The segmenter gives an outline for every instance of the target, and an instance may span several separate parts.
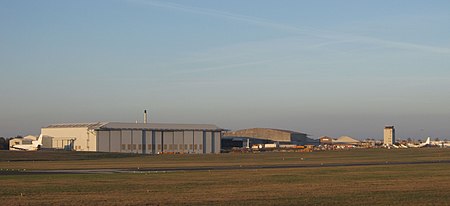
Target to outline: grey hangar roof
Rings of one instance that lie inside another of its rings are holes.
[[[212,124],[184,124],[162,123],[132,123],[110,122],[99,122],[95,123],[70,123],[56,124],[52,124],[43,128],[87,128],[91,130],[154,130],[177,131],[182,131],[186,130],[199,131],[225,131],[225,129],[216,126]]]

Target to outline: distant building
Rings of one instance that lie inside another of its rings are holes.
[[[384,145],[393,145],[395,142],[395,130],[394,126],[385,126],[384,131]]]
[[[319,141],[307,137],[307,134],[293,131],[280,129],[262,128],[253,128],[249,129],[246,129],[229,132],[224,133],[222,140],[222,149],[230,149],[234,147],[242,148],[248,148],[253,145],[262,144],[274,144],[279,146],[286,145],[293,145],[291,146],[300,145],[318,145]]]
[[[339,139],[333,140],[333,145],[349,146],[350,145],[357,146],[361,144],[361,141],[360,141],[348,136],[340,136],[342,137],[337,138]]]
[[[323,136],[319,138],[321,146],[322,145],[332,145],[333,143],[333,138],[327,136]]]
[[[33,141],[37,140],[37,136],[29,135],[28,136],[22,137],[18,137],[12,138],[9,140],[10,150],[16,150],[12,148],[12,147],[16,145],[23,145],[32,144],[32,140]]]
[[[362,141],[361,142],[361,146],[365,148],[371,148],[376,146],[377,145],[377,141],[373,139],[367,138],[369,139],[366,139]]]

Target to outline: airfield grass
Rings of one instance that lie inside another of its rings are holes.
[[[446,163],[436,164],[385,165],[369,166],[352,166],[317,168],[225,170],[146,173],[96,174],[18,175],[0,176],[0,202],[4,205],[450,205],[450,164]],[[40,156],[40,161],[17,161],[21,153],[0,153],[0,167],[12,166],[9,164],[32,164],[31,169],[103,168],[125,168],[145,165],[145,167],[167,167],[224,165],[301,164],[371,162],[387,161],[394,162],[436,161],[450,159],[450,149],[386,150],[366,150],[332,151],[307,153],[281,153],[193,155],[125,156],[114,154],[92,153],[56,153],[67,155],[62,159],[54,158],[55,153],[34,153],[34,157]]]
[[[206,154],[197,155],[191,154],[165,155],[145,155],[112,153],[45,151],[30,152],[16,151],[0,151],[0,169],[25,169],[29,170],[36,169],[89,169],[152,168],[202,167],[221,166],[241,166],[264,165],[311,165],[328,164],[351,163],[384,163],[430,161],[450,160],[450,149],[428,148],[419,148],[417,149],[399,149],[395,150],[379,149],[360,149],[328,151],[321,151],[309,153],[285,152],[248,153]]]

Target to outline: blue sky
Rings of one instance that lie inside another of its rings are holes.
[[[265,1],[261,0],[233,1],[186,0],[180,1],[129,0],[61,1],[57,0],[25,1],[13,1],[1,0],[0,8],[0,136],[38,134],[40,127],[53,123],[71,122],[122,121],[129,122],[142,121],[142,109],[149,109],[152,122],[197,123],[212,123],[228,129],[255,127],[271,127],[303,131],[315,137],[326,135],[337,137],[347,135],[362,139],[368,137],[381,138],[384,125],[395,124],[399,137],[423,138],[427,136],[445,138],[450,136],[450,37],[450,1],[350,1]]]

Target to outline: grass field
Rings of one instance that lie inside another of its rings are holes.
[[[87,174],[27,175],[8,175],[0,176],[0,202],[4,205],[155,205],[264,205],[450,205],[450,164],[446,163],[428,164],[390,165],[285,169],[265,169],[163,172],[159,173]],[[450,159],[450,149],[425,149],[391,150],[362,150],[332,151],[308,153],[269,153],[247,154],[193,155],[174,155],[148,156],[96,153],[58,152],[0,152],[0,169],[75,169],[98,168],[123,168],[140,167],[148,168],[169,167],[173,168],[188,166],[202,167],[209,166],[300,164],[308,165],[340,163],[390,162],[444,161]],[[35,161],[25,161],[31,158]]]

